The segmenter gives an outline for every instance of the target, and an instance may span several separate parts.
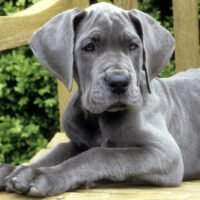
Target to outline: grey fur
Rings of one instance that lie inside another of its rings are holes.
[[[62,143],[58,145],[46,155],[35,162],[26,166],[11,167],[5,164],[0,165],[0,188],[9,191],[40,197],[53,195],[64,192],[83,186],[89,187],[100,180],[123,181],[128,181],[141,184],[152,184],[160,186],[177,186],[184,180],[200,178],[200,97],[200,69],[193,69],[177,74],[170,78],[156,78],[157,74],[163,69],[169,60],[174,49],[174,40],[168,31],[163,28],[150,16],[138,10],[125,11],[110,4],[102,3],[91,6],[83,11],[73,9],[60,14],[51,20],[33,35],[30,41],[30,45],[39,61],[51,72],[66,84],[70,91],[72,83],[72,73],[79,86],[69,103],[64,113],[63,122],[64,129],[71,140],[69,143]],[[108,78],[114,74],[119,74],[130,78],[128,84],[123,93],[113,93],[108,85]],[[93,51],[85,50],[89,43],[93,44]]]

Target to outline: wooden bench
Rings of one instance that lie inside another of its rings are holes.
[[[29,39],[33,32],[43,25],[47,21],[54,16],[62,11],[76,7],[83,9],[89,5],[89,0],[42,0],[33,6],[12,16],[8,16],[0,17],[0,50],[4,50],[9,49],[27,44]],[[147,200],[200,200],[200,181],[183,182],[180,187],[169,188],[167,187],[163,188],[157,187],[142,187],[130,185],[118,184],[107,185],[102,188],[77,190],[73,192],[69,192],[52,197],[44,198],[42,199],[53,200],[65,199],[76,200],[90,200],[106,199],[110,200],[112,199],[119,200],[128,199]],[[173,0],[174,27],[176,43],[175,57],[176,63],[176,71],[182,71],[186,69],[200,66],[199,55],[199,44],[198,21],[198,7],[197,0]],[[58,80],[59,111],[60,113],[60,122],[61,120],[63,111],[77,84],[73,84],[73,89],[71,93],[67,92],[65,86]],[[48,145],[46,149],[42,149],[39,153],[32,158],[30,163],[45,153],[55,145],[61,141],[68,140],[64,133],[61,132],[56,134],[52,140]],[[0,200],[25,200],[37,199],[11,193],[1,192],[0,195]],[[114,0],[115,4],[125,9],[129,9],[136,8],[138,4],[138,0]],[[61,124],[61,131],[63,130]]]

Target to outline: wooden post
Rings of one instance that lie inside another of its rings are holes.
[[[129,10],[134,8],[138,8],[138,0],[114,0],[114,4],[119,7],[124,8],[122,9]]]
[[[64,131],[63,127],[62,122],[63,113],[66,107],[66,106],[75,90],[76,90],[77,86],[76,82],[74,80],[73,83],[73,87],[71,92],[68,92],[68,91],[65,85],[59,80],[57,80],[58,97],[59,105],[59,113],[60,129],[62,131]]]
[[[199,53],[199,35],[198,16],[198,4],[197,0],[173,0],[173,4],[174,26],[174,31],[176,43],[175,56],[176,65],[176,69],[177,71],[181,71],[185,70],[189,68],[196,68],[200,66]]]

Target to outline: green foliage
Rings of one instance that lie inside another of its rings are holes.
[[[200,10],[200,0],[198,0],[198,10]],[[199,21],[200,19],[200,13],[199,15]],[[199,24],[200,26],[200,23]]]
[[[175,74],[176,73],[174,67],[174,60],[173,60],[169,62],[167,66],[168,67],[166,67],[160,72],[158,76],[161,77],[169,77]]]
[[[57,90],[56,79],[40,65],[36,59],[32,54],[28,47],[20,47],[19,49],[1,53],[0,62],[0,162],[10,163],[15,165],[28,160],[41,148],[47,144],[47,139],[50,139],[54,133],[58,130],[58,111]]]
[[[1,53],[0,56],[0,162],[4,162],[16,165],[27,161],[40,149],[46,146],[47,142],[58,129],[59,125],[57,89],[56,79],[42,67],[33,55],[29,48],[30,47],[20,47],[20,48]],[[0,0],[0,15],[10,15],[15,13],[28,7],[40,0]]]
[[[11,117],[10,115],[6,115],[4,116],[0,116],[0,161],[3,162],[10,163],[11,165],[15,165],[19,164],[23,162],[28,162],[28,161],[37,151],[46,146],[47,142],[39,131],[40,127],[32,122],[28,122],[30,123],[26,125],[24,125],[24,121],[23,117]]]
[[[0,15],[11,15],[24,9],[25,8],[26,8],[31,5],[41,0],[0,0]]]

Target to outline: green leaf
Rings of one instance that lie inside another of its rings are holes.
[[[29,98],[27,97],[23,97],[19,100],[18,104],[21,106],[25,105],[29,102]]]
[[[44,101],[45,102],[45,106],[48,107],[52,107],[56,105],[57,104],[57,100],[54,98],[50,98]]]

